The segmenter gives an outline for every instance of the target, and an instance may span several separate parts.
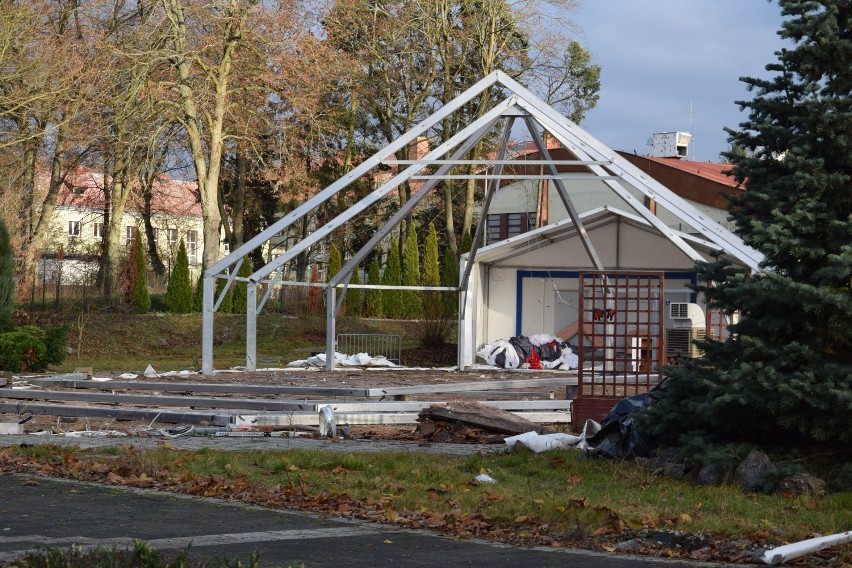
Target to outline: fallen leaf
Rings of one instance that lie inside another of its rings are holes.
[[[300,469],[300,468],[293,464],[292,464],[287,467],[288,471],[299,471]]]
[[[22,485],[27,486],[36,486],[40,485],[37,481],[30,479],[28,479],[24,481],[23,480]]]
[[[393,540],[392,542],[390,539],[386,539],[382,542],[385,544],[393,544]]]
[[[514,521],[516,524],[520,524],[525,523],[529,521],[529,516],[520,516],[516,517],[515,521]]]
[[[678,518],[678,522],[684,523],[688,523],[693,521],[690,515],[686,513],[681,513]]]
[[[609,532],[610,528],[605,526],[604,527],[600,527],[592,532],[589,536],[595,537],[603,535]]]
[[[346,470],[341,464],[333,469],[331,473],[336,474],[340,474],[346,471]]]

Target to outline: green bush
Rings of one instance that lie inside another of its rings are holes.
[[[46,370],[48,365],[61,363],[66,354],[67,336],[67,326],[61,326],[42,329],[35,326],[25,326],[16,330],[0,334],[0,369],[13,372],[32,371],[38,372]]]
[[[193,305],[193,295],[190,280],[188,260],[186,249],[183,240],[181,240],[177,254],[175,264],[170,276],[165,297],[166,310],[171,313],[188,313],[192,311]]]

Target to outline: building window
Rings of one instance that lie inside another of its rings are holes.
[[[68,221],[68,235],[71,237],[80,237],[80,221]]]
[[[137,231],[135,226],[126,226],[126,245],[131,247],[133,242],[136,237]]]
[[[178,230],[175,228],[168,228],[167,231],[167,241],[168,249],[170,253],[174,253],[178,245]]]
[[[487,237],[489,243],[495,242],[519,235],[535,228],[535,213],[531,212],[527,213],[511,213],[489,214],[487,220]]]
[[[155,227],[153,229],[153,238],[156,243],[159,239],[159,228]]]
[[[186,245],[189,264],[193,265],[197,264],[197,252],[198,234],[196,230],[187,231],[186,238]]]
[[[95,222],[94,224],[93,222],[94,228],[94,237],[97,238],[103,238],[104,234],[104,224],[102,223]]]

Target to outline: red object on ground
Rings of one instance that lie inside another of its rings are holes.
[[[531,369],[541,370],[542,368],[539,356],[536,350],[533,350],[530,355],[525,362],[529,363]]]

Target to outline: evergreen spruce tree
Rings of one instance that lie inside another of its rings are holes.
[[[355,318],[362,317],[362,289],[350,287],[347,292],[345,304],[345,312],[347,316]],[[360,284],[360,280],[358,267],[356,266],[352,273],[350,280],[350,284]]]
[[[170,275],[165,296],[165,302],[166,310],[170,313],[188,313],[192,311],[193,307],[193,295],[190,280],[188,260],[185,244],[181,240],[178,250],[174,266]]]
[[[441,275],[441,285],[445,287],[453,287],[458,285],[458,265],[451,249],[447,246],[442,260]],[[451,319],[456,319],[458,314],[458,292],[442,292],[444,308],[444,317]]]
[[[377,318],[382,317],[382,290],[378,289],[366,289],[365,298],[364,315],[369,318]],[[367,283],[371,285],[377,285],[381,284],[380,275],[380,270],[378,258],[374,257],[369,266],[368,273]]]
[[[195,288],[193,292],[193,311],[197,312],[201,312],[203,308],[203,281],[205,268],[203,264],[202,265],[197,279]]]
[[[402,272],[398,246],[397,241],[394,239],[389,251],[382,280],[382,285],[393,286],[399,286],[402,282]],[[382,310],[386,318],[396,319],[404,317],[401,290],[397,289],[384,289],[382,292]]]
[[[436,287],[441,286],[437,234],[433,223],[429,224],[425,245],[423,265],[422,286]],[[425,319],[432,320],[443,319],[444,311],[444,304],[441,292],[424,292],[423,297],[423,314]]]
[[[402,274],[403,285],[407,287],[420,285],[420,264],[417,235],[414,225],[412,224],[408,232],[403,251]],[[404,317],[408,319],[419,319],[423,316],[422,299],[422,295],[419,290],[404,289],[402,296]]]
[[[139,235],[139,231],[137,231],[137,237],[133,240],[132,255],[132,261],[135,267],[130,300],[131,306],[135,313],[143,314],[150,312],[151,302],[150,297],[146,282],[147,270],[143,249]]]
[[[472,237],[469,231],[466,231],[463,236],[458,251],[459,256],[467,253],[471,251],[472,245]]]
[[[235,281],[233,285],[232,308],[232,313],[246,313],[247,307],[247,291],[248,283],[240,281]],[[252,260],[248,257],[245,257],[238,272],[239,277],[247,278],[252,274],[253,270]]]
[[[852,214],[852,97],[852,5],[846,0],[780,0],[786,20],[779,34],[796,45],[776,53],[778,60],[766,68],[775,75],[770,79],[742,79],[755,94],[752,100],[738,103],[750,113],[737,131],[729,130],[731,144],[746,151],[727,153],[736,179],[748,185],[731,210],[739,234],[765,255],[765,274],[754,276],[735,270],[726,261],[699,264],[702,291],[715,306],[730,314],[737,310],[741,317],[726,340],[706,344],[706,358],[674,372],[665,396],[642,416],[644,426],[667,442],[701,450],[736,443],[765,446],[813,448],[820,445],[852,449]]]
[[[0,333],[11,330],[13,327],[12,315],[14,306],[14,285],[15,287],[14,274],[15,266],[13,253],[7,228],[4,220],[0,217]]]
[[[326,282],[329,282],[340,270],[342,266],[342,261],[341,254],[336,245],[332,244],[329,247],[328,254],[327,277]]]

